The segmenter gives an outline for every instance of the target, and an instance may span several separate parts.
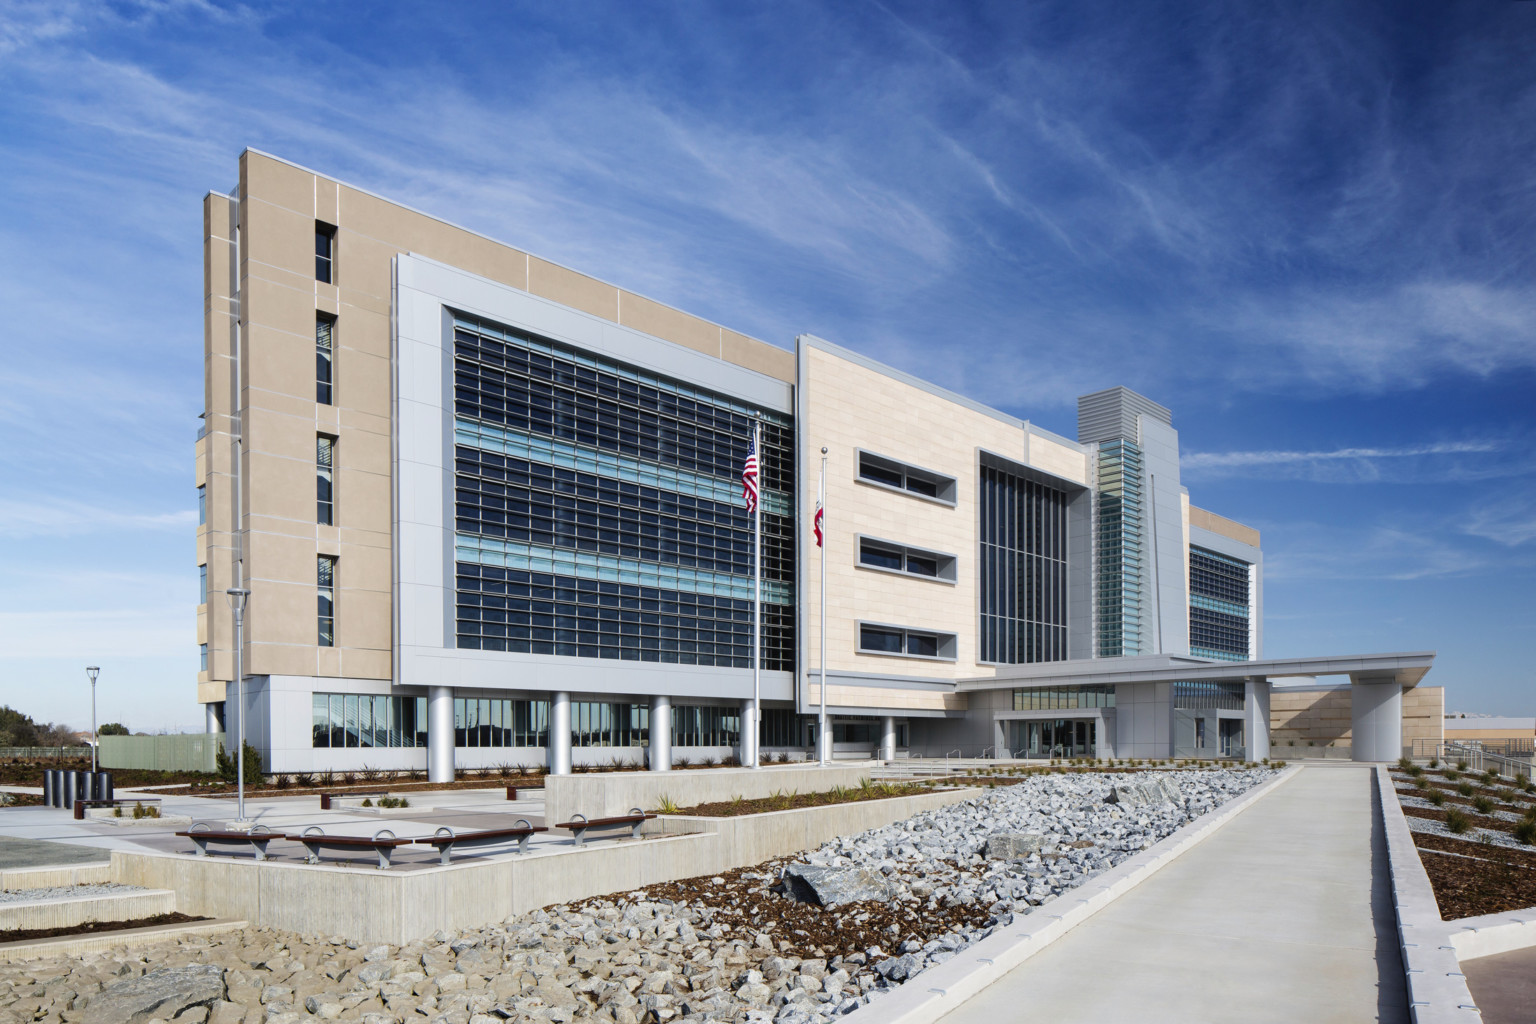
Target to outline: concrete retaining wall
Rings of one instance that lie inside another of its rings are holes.
[[[0,931],[49,929],[71,927],[88,922],[121,921],[135,920],[176,911],[176,894],[168,889],[109,896],[92,896],[35,902],[0,903]]]
[[[714,833],[718,838],[721,865],[712,871],[747,865],[813,848],[839,836],[884,826],[925,811],[975,798],[982,791],[970,788],[932,792],[914,796],[722,818],[666,815],[651,824],[665,834]]]
[[[663,834],[640,841],[600,842],[410,871],[293,863],[259,862],[249,858],[201,858],[184,854],[113,851],[114,879],[124,883],[174,890],[182,913],[232,918],[305,933],[342,934],[360,941],[402,944],[440,929],[476,928],[545,906],[721,871],[815,846],[833,836],[888,824],[924,810],[977,796],[972,789],[727,819],[666,818],[663,828],[674,824],[679,834]]]
[[[679,808],[740,797],[753,799],[770,796],[779,791],[820,792],[839,786],[857,786],[862,779],[869,778],[874,765],[868,761],[849,764],[819,765],[777,765],[758,768],[730,768],[635,772],[598,773],[548,777],[545,781],[546,820],[551,823],[569,821],[577,813],[593,818],[625,814],[635,806],[654,811],[662,797],[670,798]]]
[[[20,868],[0,871],[0,889],[16,890],[105,883],[113,880],[112,868],[107,850],[101,850],[102,862],[67,866],[58,866],[35,868]]]
[[[1463,961],[1536,946],[1536,907],[1516,911],[1491,914],[1449,922],[1451,943],[1455,946],[1458,959]]]

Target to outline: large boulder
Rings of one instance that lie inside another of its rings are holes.
[[[1044,849],[1047,837],[1038,834],[1030,833],[995,833],[987,837],[985,852],[986,857],[993,859],[1012,860],[1025,858]]]
[[[889,882],[879,872],[862,868],[793,864],[784,868],[781,880],[786,895],[803,902],[829,907],[862,900],[887,900],[891,894]]]
[[[225,995],[224,969],[215,965],[194,965],[185,967],[159,969],[138,977],[111,984],[92,997],[84,1012],[81,1024],[143,1024],[153,1019],[170,1020],[193,1006],[211,1006],[223,1000]]]
[[[1142,782],[1122,782],[1113,786],[1105,802],[1130,807],[1153,805],[1168,803],[1182,803],[1182,797],[1177,784],[1167,777],[1159,777],[1150,781]]]

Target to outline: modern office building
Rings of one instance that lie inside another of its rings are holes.
[[[1179,476],[1178,436],[1171,411],[1121,386],[1080,398],[1076,439],[1063,437],[807,334],[786,348],[760,341],[262,153],[245,151],[234,190],[205,197],[206,412],[197,445],[203,667],[197,688],[212,730],[244,722],[271,771],[426,768],[438,779],[460,766],[596,763],[740,758],[813,749],[824,682],[834,756],[1020,752],[1028,756],[1266,756],[1270,678],[1342,673],[1353,679],[1357,755],[1398,756],[1402,691],[1419,683],[1430,654],[1263,660],[1263,557],[1257,531],[1192,505]],[[761,673],[753,673],[753,535],[739,480],[755,423],[762,431]],[[231,588],[249,590],[241,652],[246,700],[237,707]],[[825,459],[826,572],[810,524]]]

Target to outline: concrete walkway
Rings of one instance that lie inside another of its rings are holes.
[[[1409,1021],[1403,973],[1397,945],[1383,830],[1371,765],[1311,765],[1157,874],[944,1018],[947,1024],[991,1024],[998,1021],[1090,1022],[1229,1021],[1320,1024],[1324,1022]]]

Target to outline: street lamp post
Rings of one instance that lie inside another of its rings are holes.
[[[235,671],[237,687],[237,705],[238,723],[235,755],[237,767],[237,824],[243,824],[247,822],[244,804],[244,750],[245,744],[243,650],[243,613],[251,591],[241,588],[230,588],[226,592],[234,616],[235,638]]]
[[[97,771],[97,749],[99,741],[97,733],[96,688],[96,682],[101,668],[94,666],[90,666],[85,669],[91,685],[92,703],[92,770],[93,776]]]

